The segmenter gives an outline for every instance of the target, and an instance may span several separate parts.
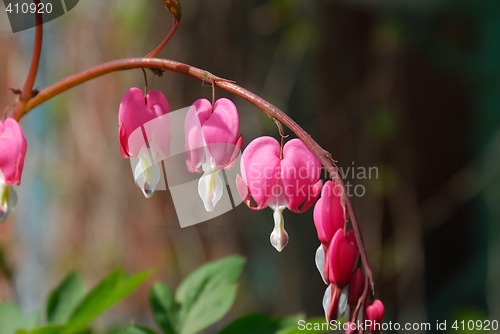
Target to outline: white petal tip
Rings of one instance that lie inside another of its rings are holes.
[[[198,185],[198,193],[203,202],[206,212],[214,212],[215,207],[222,197],[224,184],[220,175],[220,170],[215,172],[205,172],[199,180]]]
[[[275,224],[272,232],[270,236],[270,241],[273,247],[279,252],[280,252],[285,248],[288,243],[289,239],[288,235],[284,227],[284,222],[281,210],[275,210],[273,215]]]

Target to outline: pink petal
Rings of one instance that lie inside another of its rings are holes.
[[[131,156],[137,156],[138,152],[131,152],[129,143],[128,142],[130,135],[138,128],[139,128],[146,123],[166,113],[170,112],[170,108],[167,100],[163,94],[159,91],[155,90],[150,91],[147,95],[147,105],[142,90],[136,87],[129,89],[121,101],[118,115],[119,125],[119,137],[121,148],[122,157],[127,158]]]
[[[292,139],[286,143],[283,149],[283,159],[281,162],[281,176],[286,196],[288,208],[293,211],[298,212],[302,212],[308,209],[314,202],[319,194],[319,190],[321,187],[321,183],[317,184],[321,173],[321,165],[317,159],[300,139]],[[298,207],[303,204],[302,208]]]
[[[380,332],[377,330],[375,330],[375,326],[373,323],[381,323],[384,316],[384,312],[385,312],[383,303],[379,300],[377,299],[371,305],[366,308],[366,316],[367,320],[371,320],[372,324],[370,327],[370,331],[375,334]]]
[[[223,168],[232,163],[231,159],[235,149],[235,145],[238,139],[239,125],[239,118],[237,109],[233,102],[226,98],[221,98],[214,103],[213,112],[209,118],[202,124],[203,135],[210,154],[215,160],[217,167]]]
[[[202,172],[201,164],[205,161],[205,142],[202,131],[202,125],[210,116],[212,112],[212,105],[207,99],[199,99],[192,104],[187,113],[184,126],[185,134],[186,165],[189,172]]]
[[[0,171],[2,172],[5,184],[9,185],[16,184],[20,184],[21,178],[27,147],[27,143],[20,125],[13,118],[8,118],[2,123],[0,120]]]
[[[340,188],[334,185],[331,181],[327,181],[323,187],[320,198],[316,203],[313,214],[314,221],[320,242],[324,245],[329,245],[335,232],[339,229],[343,228],[345,224],[345,216],[344,207],[341,202],[341,197]]]
[[[243,152],[240,163],[242,178],[248,186],[249,193],[256,203],[259,208],[263,208],[268,205],[274,205],[281,201],[281,197],[283,190],[280,180],[280,161],[279,157],[280,145],[277,140],[271,137],[265,136],[253,140],[246,148]]]
[[[353,273],[349,283],[349,289],[348,302],[351,310],[354,311],[355,308],[358,302],[358,300],[361,296],[364,288],[365,278],[360,268],[358,267]]]
[[[328,257],[329,279],[339,286],[343,286],[349,283],[351,275],[357,262],[358,256],[358,251],[355,242],[352,241],[354,236],[352,230],[345,235],[343,229],[338,229],[332,239],[328,252]]]

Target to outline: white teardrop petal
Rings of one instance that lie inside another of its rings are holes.
[[[220,200],[222,196],[223,192],[224,183],[220,175],[220,170],[213,172],[205,172],[199,180],[198,185],[198,193],[203,202],[206,212],[212,212],[217,204]]]
[[[274,228],[270,236],[270,241],[273,247],[279,252],[283,250],[287,244],[289,239],[286,231],[284,228],[284,219],[282,213],[283,209],[281,207],[274,210],[273,216],[274,220]]]
[[[331,296],[332,294],[331,289],[331,285],[329,285],[325,291],[322,304],[323,304],[323,306],[325,314],[325,318],[328,319],[328,314],[331,302]]]
[[[137,166],[136,164],[134,171],[134,178],[137,185],[142,191],[145,197],[148,198],[152,197],[160,181],[161,177],[161,168],[159,163],[152,162],[147,150],[145,154],[142,149],[138,159]]]
[[[340,316],[345,313],[348,305],[348,286],[347,286],[343,288],[339,298],[339,316]]]
[[[7,185],[0,183],[0,222],[4,222],[12,211],[13,211],[17,204],[17,195],[14,189]]]
[[[318,270],[325,284],[328,284],[325,279],[324,274],[325,253],[325,252],[322,244],[321,246],[321,243],[317,250],[315,256],[315,262]]]

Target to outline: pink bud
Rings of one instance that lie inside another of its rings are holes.
[[[124,158],[137,157],[142,147],[139,145],[135,145],[134,141],[130,139],[135,130],[143,126],[150,121],[170,112],[170,108],[167,99],[160,91],[156,90],[149,91],[145,98],[141,89],[135,87],[128,90],[122,100],[120,105],[118,118],[119,124],[119,137],[121,153]],[[168,146],[168,143],[159,143],[159,145]],[[164,129],[167,134],[170,129]]]
[[[349,283],[352,273],[356,265],[358,257],[358,251],[355,240],[354,232],[351,230],[345,234],[342,228],[337,231],[332,239],[329,249],[326,261],[328,268],[328,280],[336,284],[341,287]]]
[[[335,232],[339,229],[344,228],[345,222],[345,210],[342,202],[341,193],[341,188],[336,185],[331,181],[327,181],[324,185],[321,194],[321,196],[315,205],[313,215],[318,237],[323,246],[327,249],[332,239]]]
[[[20,125],[13,118],[8,118],[2,123],[0,120],[0,183],[4,183],[6,185],[20,184],[21,178],[27,147],[27,143]]]
[[[364,289],[365,278],[359,266],[354,272],[351,277],[349,284],[348,303],[351,311],[354,311],[357,305],[358,301],[362,294]]]
[[[379,300],[377,299],[370,305],[366,308],[366,319],[371,321],[372,323],[369,328],[372,333],[375,334],[380,333],[380,325],[384,316],[384,307],[383,303]]]

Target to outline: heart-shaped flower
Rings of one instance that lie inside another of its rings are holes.
[[[119,138],[121,154],[125,158],[134,158],[134,178],[137,184],[148,198],[152,196],[160,180],[161,170],[160,162],[168,157],[170,144],[170,123],[169,116],[170,108],[167,99],[160,91],[156,90],[149,91],[146,96],[140,89],[135,87],[128,90],[121,102],[118,115],[119,127]]]
[[[359,298],[361,297],[364,289],[365,278],[359,266],[354,272],[351,277],[349,284],[348,303],[351,310],[354,311],[358,303]]]
[[[13,118],[7,118],[4,122],[0,121],[0,222],[3,222],[14,208],[17,201],[17,197],[12,185],[16,185],[20,184],[27,147],[27,143],[20,125]]]
[[[220,98],[212,105],[207,99],[196,100],[188,110],[185,121],[185,139],[186,165],[189,172],[196,173],[203,173],[198,184],[198,192],[207,212],[212,212],[222,196],[224,185],[221,175],[221,169],[231,169],[234,165],[240,151],[243,139],[239,132],[239,118],[237,109],[233,102],[226,98]]]
[[[3,175],[3,182],[7,185],[20,184],[21,178],[27,147],[27,143],[21,127],[18,122],[11,118],[7,118],[4,122],[0,122],[0,170]]]
[[[383,303],[379,300],[377,299],[370,305],[366,307],[366,319],[370,321],[369,329],[372,334],[375,334],[380,333],[380,329],[382,320],[384,316],[384,307]]]
[[[313,215],[314,221],[319,239],[326,251],[336,231],[344,227],[346,221],[345,214],[345,208],[342,199],[342,188],[331,181],[327,181],[324,185],[320,197],[315,205]]]
[[[356,244],[355,236],[353,230],[349,230],[346,234],[342,228],[337,231],[332,239],[327,255],[326,264],[328,267],[328,275],[327,280],[336,284],[342,287],[349,283],[352,274],[357,262],[359,254]]]
[[[288,243],[288,236],[284,228],[283,211],[286,207],[294,212],[304,212],[312,205],[320,193],[322,184],[319,179],[321,171],[321,165],[317,159],[300,139],[292,139],[285,144],[282,151],[280,143],[272,137],[264,136],[254,140],[247,146],[242,155],[241,162],[241,176],[237,177],[238,192],[250,209],[259,210],[269,206],[274,212],[274,229],[270,237],[271,244],[280,252]]]

